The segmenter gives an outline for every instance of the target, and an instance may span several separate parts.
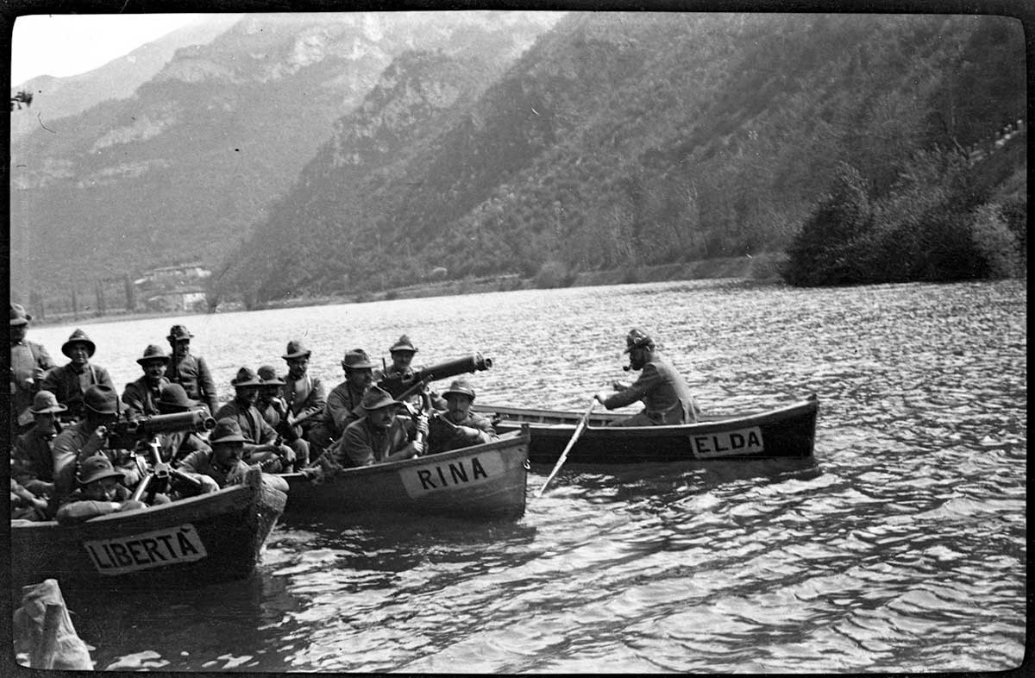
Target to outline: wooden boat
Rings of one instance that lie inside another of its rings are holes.
[[[628,418],[631,414],[602,412],[592,414],[585,429],[570,452],[566,464],[611,464],[697,460],[723,460],[777,458],[806,458],[813,456],[818,401],[814,393],[807,400],[785,407],[751,414],[703,416],[698,424],[639,427],[611,427],[609,423]],[[486,415],[496,414],[495,428],[501,433],[528,425],[531,435],[529,458],[532,463],[555,463],[572,437],[577,424],[583,415],[579,413],[479,404],[476,411]]]
[[[206,583],[245,578],[253,572],[265,542],[285,507],[286,494],[265,484],[259,471],[248,473],[245,484],[228,487],[215,492],[156,506],[97,517],[76,525],[61,525],[54,521],[34,522],[15,520],[11,522],[11,558],[13,581],[17,584],[35,583],[48,578],[58,579],[62,587],[74,584],[104,585],[117,583],[118,587],[195,586]]]
[[[484,519],[519,518],[525,509],[529,435],[527,431],[515,430],[501,436],[497,441],[433,455],[344,470],[318,481],[310,480],[300,473],[282,474],[289,484],[288,514],[310,514],[315,511],[342,514],[372,512],[410,513]]]

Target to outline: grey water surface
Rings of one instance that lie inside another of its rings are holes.
[[[997,671],[1019,666],[1024,654],[1026,618],[1027,281],[895,285],[805,290],[727,280],[532,291],[81,325],[99,346],[94,361],[108,368],[119,385],[138,377],[137,359],[148,343],[161,343],[175,321],[195,332],[194,349],[212,364],[222,395],[240,365],[284,364],[280,357],[289,339],[301,338],[314,350],[310,369],[331,387],[340,381],[343,351],[359,346],[380,357],[403,331],[418,345],[417,363],[433,364],[478,351],[494,360],[493,369],[473,375],[479,401],[584,411],[591,394],[631,375],[621,372],[625,334],[633,325],[645,328],[688,379],[704,410],[733,413],[787,404],[816,392],[821,404],[814,461],[744,461],[563,469],[540,500],[532,495],[551,469],[532,466],[527,514],[517,522],[493,523],[384,516],[357,524],[347,516],[292,518],[277,526],[257,574],[247,581],[148,595],[102,590],[71,599],[74,622],[100,668],[194,671],[619,672],[876,672]],[[74,326],[32,328],[30,336],[56,355]]]

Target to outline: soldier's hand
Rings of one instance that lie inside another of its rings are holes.
[[[631,386],[625,382],[617,381],[612,382],[612,387],[614,391],[621,391],[626,390]]]
[[[89,437],[83,447],[81,456],[84,458],[90,456],[99,450],[103,448],[107,440],[108,429],[103,425],[98,427]]]
[[[477,436],[479,432],[478,430],[472,427],[466,426],[457,426],[457,432],[463,436],[467,438],[472,438]]]
[[[599,403],[604,403],[610,395],[606,391],[601,391],[594,395],[594,397]]]

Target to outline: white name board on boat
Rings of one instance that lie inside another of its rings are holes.
[[[733,431],[721,431],[712,433],[690,436],[690,441],[693,454],[695,458],[707,458],[756,454],[764,452],[764,445],[760,427],[757,426]]]
[[[83,543],[98,572],[107,575],[114,575],[201,560],[208,555],[195,527],[189,523],[175,527],[111,539],[88,541]]]
[[[400,471],[402,481],[409,496],[414,499],[434,492],[451,491],[492,482],[504,474],[505,466],[502,456],[499,451],[488,451],[469,457],[453,458],[436,463],[432,461],[424,465],[406,468]]]

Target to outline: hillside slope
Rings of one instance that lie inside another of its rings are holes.
[[[399,133],[388,119],[362,140],[349,133],[361,121],[344,117],[328,142],[243,251],[232,253],[218,287],[223,296],[257,290],[254,302],[312,294],[333,294],[412,284],[445,267],[452,278],[510,272],[532,277],[549,266],[563,277],[581,271],[671,263],[784,249],[830,186],[837,165],[848,160],[862,173],[876,196],[891,190],[919,152],[941,149],[962,154],[1026,112],[1024,37],[1020,22],[1010,18],[967,16],[588,13],[568,15],[476,100],[458,97],[423,124],[405,120],[406,147],[397,149],[392,164],[341,164],[336,157],[363,157],[371,143],[386,143]],[[291,224],[294,236],[289,252],[262,248],[280,224]],[[286,268],[305,271],[287,281],[278,274]],[[365,110],[392,104],[369,98]],[[1025,171],[1023,155],[1014,171]]]

